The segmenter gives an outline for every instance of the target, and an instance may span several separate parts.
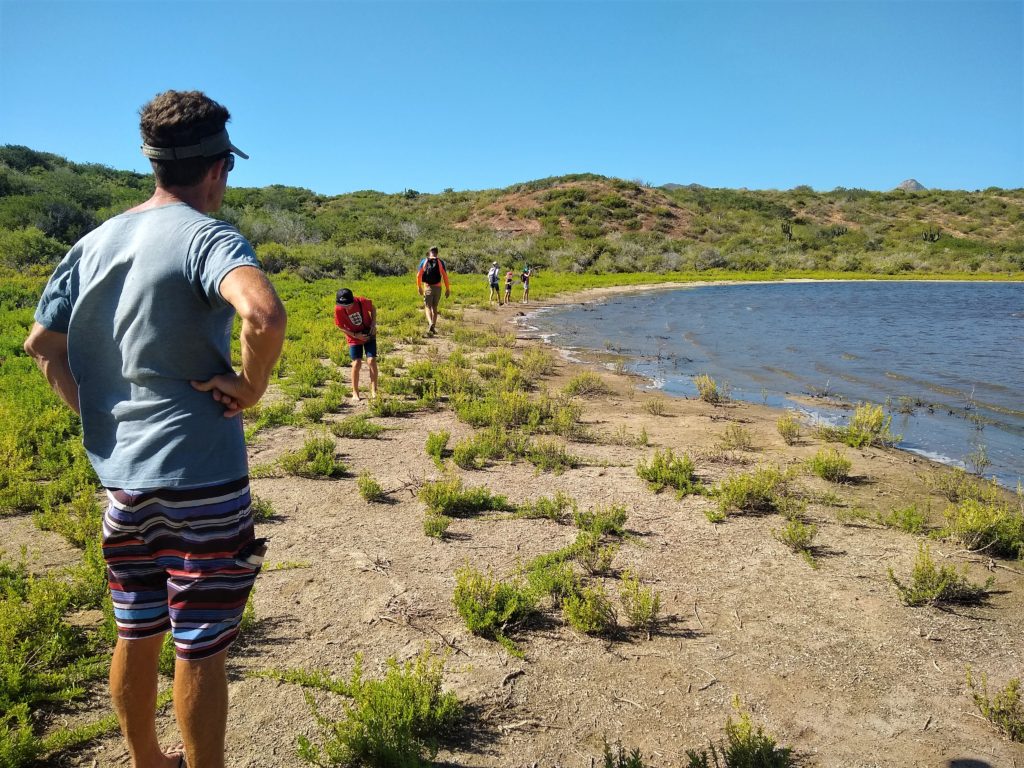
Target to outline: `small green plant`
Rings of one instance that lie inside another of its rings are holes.
[[[654,396],[643,401],[642,408],[648,413],[655,416],[661,416],[665,414],[667,410],[666,402],[666,398],[659,396]]]
[[[559,475],[567,469],[577,468],[583,463],[580,457],[568,452],[563,444],[554,438],[537,438],[531,442],[525,453],[525,458],[540,471],[551,472]]]
[[[628,569],[622,575],[620,586],[620,597],[626,616],[633,627],[638,630],[645,633],[648,639],[657,627],[661,605],[661,595],[652,588],[644,587],[638,575]]]
[[[430,432],[427,438],[425,448],[427,455],[430,456],[438,467],[443,469],[444,465],[443,456],[450,437],[450,432],[444,430],[436,432]]]
[[[394,417],[405,416],[411,413],[417,409],[416,404],[411,402],[394,398],[378,397],[369,401],[369,410],[374,416],[381,417]]]
[[[616,743],[614,750],[605,740],[603,748],[603,768],[651,768],[643,761],[641,751],[637,748],[627,752],[621,743]]]
[[[650,488],[655,492],[659,492],[668,487],[675,489],[680,498],[689,494],[702,492],[703,488],[696,477],[694,463],[686,454],[676,457],[670,448],[664,451],[656,450],[649,463],[643,460],[637,463],[636,470],[638,476],[647,481]]]
[[[967,683],[974,702],[982,716],[998,728],[1002,733],[1015,742],[1024,742],[1024,704],[1021,699],[1019,678],[1012,678],[1003,690],[997,692],[993,698],[989,695],[987,674],[982,673],[980,691],[973,678],[969,668],[967,674]]]
[[[729,424],[720,436],[718,442],[720,447],[726,450],[753,450],[753,438],[751,432],[747,429],[737,424]]]
[[[509,638],[507,633],[534,613],[536,606],[536,598],[533,592],[519,581],[503,581],[495,579],[490,572],[484,573],[468,565],[456,571],[456,585],[453,595],[454,606],[472,633],[499,641],[511,654],[521,656],[521,652]]]
[[[368,502],[378,502],[383,501],[386,497],[386,493],[382,487],[369,471],[364,470],[359,476],[357,480],[357,487],[362,498]]]
[[[545,597],[550,597],[554,606],[559,607],[566,597],[576,593],[580,588],[579,579],[571,566],[564,562],[552,562],[540,564],[534,564],[526,572],[526,576],[528,587],[538,598]]]
[[[522,518],[542,518],[558,522],[562,521],[568,511],[578,509],[575,500],[558,490],[554,497],[541,497],[532,502],[521,504],[515,512],[515,517]]]
[[[729,476],[721,481],[713,490],[713,495],[717,497],[721,516],[733,511],[749,514],[764,514],[778,511],[787,495],[787,487],[788,475],[774,467],[762,467],[753,472]]]
[[[902,440],[902,436],[894,434],[890,431],[892,416],[885,414],[883,406],[861,403],[856,406],[847,427],[821,426],[816,430],[823,439],[843,443],[851,447],[860,448],[871,446],[886,447],[896,445]]]
[[[251,498],[251,503],[250,508],[252,512],[254,522],[265,522],[274,518],[276,513],[270,501],[253,494]]]
[[[282,470],[288,474],[313,478],[319,477],[332,478],[342,476],[347,470],[346,465],[335,457],[335,445],[333,440],[326,437],[308,439],[301,449],[285,453],[279,458],[278,463]]]
[[[610,634],[616,627],[616,614],[606,592],[601,585],[581,588],[577,593],[567,596],[562,605],[564,618],[573,629],[584,634],[597,635]]]
[[[971,499],[989,502],[999,500],[1001,492],[997,484],[992,482],[973,477],[963,469],[955,468],[939,474],[933,483],[933,490],[951,502],[957,503],[966,499]]]
[[[974,474],[980,477],[991,464],[991,460],[988,455],[987,448],[984,444],[978,443],[973,450],[966,454],[964,458],[965,462]]]
[[[993,556],[1018,558],[1024,556],[1024,514],[1001,501],[983,501],[967,497],[958,504],[949,506],[945,512],[946,524],[941,534],[960,543],[968,550],[981,551]]]
[[[246,425],[245,430],[245,437],[247,441],[252,439],[260,431],[278,426],[294,424],[297,420],[294,400],[257,406],[248,410],[243,417]]]
[[[795,445],[801,440],[801,423],[791,411],[787,411],[786,413],[778,418],[776,424],[779,434],[787,445]]]
[[[574,558],[584,569],[589,575],[607,575],[611,570],[612,562],[619,548],[618,543],[601,544],[601,538],[589,532],[583,532],[576,542]]]
[[[713,405],[717,405],[727,401],[728,399],[725,388],[720,386],[710,375],[704,374],[700,374],[692,378],[697,389],[699,399]]]
[[[331,423],[330,429],[333,434],[338,437],[354,439],[369,439],[376,438],[385,431],[385,427],[372,421],[364,414],[347,417],[339,421]]]
[[[586,371],[575,376],[570,380],[563,390],[567,396],[583,396],[604,395],[609,394],[612,390],[597,373]]]
[[[455,477],[427,483],[421,488],[419,496],[431,512],[452,517],[468,517],[487,511],[502,511],[513,512],[517,509],[504,495],[492,495],[489,490],[483,487],[469,488],[464,487],[461,480]]]
[[[739,716],[739,720],[735,723],[730,715],[725,726],[725,742],[709,745],[710,750],[686,750],[688,762],[685,768],[793,768],[798,764],[791,748],[777,746],[775,739],[760,726],[754,727],[750,713],[741,709],[738,697],[732,703]]]
[[[911,505],[904,507],[894,508],[887,513],[878,512],[875,519],[880,524],[888,528],[892,528],[913,534],[921,534],[926,532],[928,528],[928,516],[926,512],[918,509],[917,505]]]
[[[782,528],[772,531],[775,538],[794,552],[801,555],[812,568],[818,567],[813,552],[813,542],[818,530],[816,525],[804,522],[796,517],[791,517]]]
[[[896,588],[903,603],[912,607],[945,603],[969,604],[982,602],[987,598],[990,588],[994,583],[994,578],[989,576],[984,585],[973,584],[967,579],[966,566],[961,571],[952,566],[938,567],[931,555],[930,547],[922,542],[919,548],[913,569],[911,573],[909,585],[904,585],[895,575],[891,567],[888,570],[888,577]]]
[[[318,745],[303,734],[297,738],[299,757],[314,765],[338,765],[395,766],[403,768],[417,768],[436,757],[440,740],[452,735],[464,712],[456,694],[441,690],[445,659],[432,656],[429,646],[416,659],[400,664],[394,657],[388,660],[383,679],[369,680],[364,678],[362,656],[357,654],[352,674],[348,680],[338,680],[325,672],[289,671],[267,671],[260,675],[311,688],[328,691],[350,699],[342,720],[334,721],[324,716],[313,698],[307,693],[306,700],[321,731]]]
[[[529,380],[535,380],[541,377],[549,375],[555,370],[555,360],[551,353],[541,348],[533,347],[525,351],[521,359],[521,364],[523,375]]]
[[[620,537],[625,535],[625,525],[628,515],[624,505],[611,505],[607,506],[599,506],[587,511],[576,511],[574,515],[574,524],[582,531],[587,532],[599,537],[605,535],[612,535]]]
[[[451,522],[451,518],[439,513],[429,512],[425,515],[423,523],[424,533],[431,538],[443,539]]]
[[[818,450],[808,462],[809,469],[816,475],[830,482],[839,483],[846,481],[849,477],[849,473],[853,463],[835,448],[827,447]]]

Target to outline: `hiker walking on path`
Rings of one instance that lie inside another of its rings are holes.
[[[438,257],[438,247],[431,247],[426,258],[420,263],[416,278],[418,292],[424,299],[424,306],[428,327],[428,334],[434,336],[440,299],[442,280],[446,299],[450,296],[450,283],[444,262]]]
[[[334,316],[335,325],[345,332],[352,365],[351,379],[353,392],[352,400],[360,401],[359,388],[360,372],[364,354],[366,358],[370,377],[370,399],[376,398],[378,377],[376,335],[376,312],[372,301],[364,297],[355,297],[350,289],[342,288],[337,292]]]
[[[500,269],[497,261],[495,261],[488,272],[487,277],[489,288],[489,303],[497,300],[500,306],[503,302],[499,290],[499,277]]]
[[[264,539],[255,539],[241,412],[259,402],[283,345],[286,313],[247,240],[232,226],[204,215],[219,209],[236,156],[249,157],[232,145],[225,129],[229,111],[199,91],[161,93],[141,109],[142,153],[151,160],[157,186],[150,200],[105,222],[76,243],[54,271],[40,299],[25,347],[61,399],[82,418],[84,448],[110,500],[102,521],[102,542],[118,635],[108,678],[113,704],[134,768],[174,768],[186,763],[197,768],[223,768],[228,696],[225,662],[266,549]],[[185,751],[162,751],[155,726],[159,658],[164,636],[170,630],[175,645],[174,705]],[[236,312],[241,318],[241,370],[231,367],[231,321]]]
[[[514,279],[514,273],[511,269],[506,272],[505,279],[504,304],[511,304],[511,295]]]
[[[529,303],[529,282],[532,275],[532,269],[528,266],[526,266],[521,274],[521,280],[523,287],[523,294],[522,303]]]

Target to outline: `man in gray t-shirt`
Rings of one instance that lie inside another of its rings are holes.
[[[248,157],[230,143],[225,127],[229,111],[200,92],[167,92],[157,96],[140,111],[144,153],[151,160],[157,187],[150,200],[102,224],[76,243],[54,272],[41,297],[25,349],[35,359],[59,397],[81,416],[85,449],[111,501],[103,521],[103,546],[119,635],[109,674],[113,702],[135,766],[196,766],[223,767],[227,703],[225,658],[266,549],[253,531],[246,455],[240,413],[260,400],[284,341],[285,310],[245,238],[234,227],[206,216],[220,207],[235,156]],[[185,751],[164,753],[157,741],[154,716],[159,655],[165,632],[171,631],[176,649],[175,708]],[[234,314],[241,317],[241,371],[232,370],[230,346]]]

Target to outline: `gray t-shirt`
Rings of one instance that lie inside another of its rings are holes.
[[[224,409],[206,392],[195,391],[189,383],[231,371],[230,339],[234,310],[220,295],[219,286],[226,273],[240,266],[260,266],[250,244],[234,227],[206,216],[182,203],[115,216],[84,237],[68,253],[49,280],[35,313],[36,322],[53,331],[67,334],[71,371],[78,384],[85,449],[104,486],[137,489],[196,487],[241,478],[248,472],[241,418],[223,418]]]

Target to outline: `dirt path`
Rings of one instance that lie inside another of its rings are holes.
[[[468,562],[506,577],[529,558],[571,542],[574,528],[543,520],[454,520],[446,541],[427,538],[422,531],[423,504],[413,494],[424,481],[441,476],[423,449],[429,431],[450,430],[453,442],[472,431],[446,410],[381,420],[389,429],[379,440],[336,439],[351,474],[335,482],[285,477],[254,480],[253,489],[280,513],[261,529],[272,543],[255,598],[257,628],[236,645],[230,660],[229,764],[238,768],[303,765],[294,749],[297,734],[315,735],[314,724],[299,687],[249,675],[265,668],[325,669],[347,676],[359,651],[371,676],[392,655],[409,660],[427,643],[450,650],[446,680],[475,715],[470,738],[439,755],[446,764],[462,766],[590,766],[604,738],[640,748],[652,766],[683,766],[685,750],[718,738],[736,694],[765,728],[819,766],[932,766],[1024,764],[1024,746],[1009,743],[978,717],[964,685],[967,667],[986,672],[999,687],[1021,671],[1024,585],[1018,572],[967,561],[973,580],[995,575],[998,591],[987,607],[948,610],[904,608],[886,578],[886,568],[909,574],[920,539],[876,526],[839,524],[836,507],[812,502],[807,517],[819,526],[820,564],[815,571],[771,536],[781,518],[736,516],[717,526],[706,520],[707,498],[654,495],[634,471],[637,460],[664,446],[696,456],[699,477],[707,483],[759,462],[793,466],[821,447],[817,439],[786,447],[775,429],[776,411],[747,403],[716,407],[694,400],[671,399],[663,416],[650,415],[633,378],[603,374],[615,393],[586,400],[585,420],[599,433],[649,434],[650,448],[586,442],[569,446],[587,465],[560,475],[538,474],[526,462],[458,473],[467,485],[482,485],[522,502],[560,489],[585,507],[614,502],[627,505],[631,536],[618,552],[613,567],[634,569],[661,592],[668,621],[651,640],[624,635],[609,641],[578,635],[556,613],[519,636],[526,659],[513,658],[497,644],[468,634],[451,605],[455,569]],[[887,509],[915,501],[940,513],[946,503],[927,489],[935,465],[896,451],[845,449],[857,481],[838,487],[804,474],[798,482],[807,492],[835,494],[845,508]],[[109,737],[54,765],[105,767],[129,764],[119,738]],[[260,434],[252,458],[261,464],[302,443],[305,430],[285,426]],[[755,449],[724,454],[715,447],[724,427],[737,422],[752,433]],[[50,537],[28,532],[29,518],[0,519],[0,536],[19,536],[40,553],[51,547]],[[355,477],[366,468],[391,492],[387,503],[367,504],[356,493]],[[965,561],[954,545],[938,542],[932,547],[942,563]],[[170,744],[178,738],[169,711],[159,717],[163,738]],[[579,369],[562,362],[548,386],[555,389]],[[498,322],[492,314],[480,313],[469,322]],[[608,578],[608,590],[617,595],[617,579]],[[348,406],[343,416],[366,408]]]

